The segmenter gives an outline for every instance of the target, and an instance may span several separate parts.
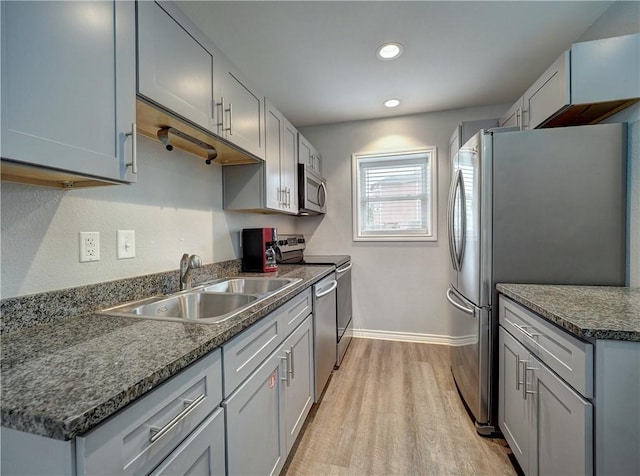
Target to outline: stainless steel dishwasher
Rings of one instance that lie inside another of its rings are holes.
[[[313,316],[314,338],[315,372],[315,402],[318,402],[336,363],[336,292],[337,284],[335,271],[313,286]]]

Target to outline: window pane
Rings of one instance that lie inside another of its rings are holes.
[[[358,230],[357,235],[361,237],[373,236],[382,237],[408,237],[431,236],[431,180],[432,154],[430,150],[412,153],[356,157],[357,173],[358,207],[356,207]]]

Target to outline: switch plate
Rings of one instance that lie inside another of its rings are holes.
[[[117,230],[117,259],[129,259],[135,257],[135,230]]]
[[[100,247],[99,232],[80,232],[80,254],[79,258],[80,262],[85,262],[100,261]]]

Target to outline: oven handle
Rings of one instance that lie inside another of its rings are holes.
[[[352,265],[354,265],[350,261],[347,265],[341,268],[339,268],[335,271],[339,274],[341,274],[351,269]]]
[[[331,285],[329,289],[320,293],[316,292],[316,298],[319,298],[324,296],[330,293],[334,290],[335,290],[338,284],[336,280],[333,280]]]

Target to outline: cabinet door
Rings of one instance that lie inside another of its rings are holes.
[[[170,475],[199,475],[222,476],[226,475],[225,452],[224,410],[220,408],[211,415],[184,441],[149,475],[153,476]]]
[[[138,2],[138,93],[157,104],[210,131],[215,131],[213,84],[213,55],[159,5],[155,2]]]
[[[528,473],[527,469],[529,464],[529,418],[528,401],[523,398],[524,387],[523,382],[523,366],[528,358],[528,351],[507,332],[500,326],[499,331],[499,394],[498,398],[499,406],[499,427],[523,470]]]
[[[531,377],[531,384],[526,385],[531,393],[528,398],[531,403],[531,456],[529,466],[530,474],[593,475],[593,410],[592,405],[581,397],[539,361],[532,357],[531,362],[527,364],[527,375]]]
[[[569,70],[570,52],[567,50],[544,72],[524,94],[524,109],[526,110],[528,119],[527,124],[527,129],[532,129],[537,127],[569,105],[571,101]]]
[[[521,129],[526,128],[524,124],[523,117],[523,97],[520,97],[513,106],[512,105],[499,120],[499,127],[517,127]]]
[[[285,420],[287,453],[290,451],[299,433],[312,406],[314,398],[313,336],[312,325],[312,317],[310,314],[306,319],[289,337],[282,346],[289,360],[288,365],[288,379],[282,382],[285,387]]]
[[[223,403],[227,417],[227,469],[229,475],[270,475],[279,473],[286,458],[285,430],[282,425],[284,408],[283,387],[280,383],[280,379],[285,377],[285,364],[279,352],[275,352]]]
[[[258,157],[264,159],[265,153],[263,98],[256,90],[249,86],[247,81],[240,76],[238,72],[228,66],[221,73],[221,99],[218,112],[220,118],[218,122],[219,128],[219,134],[232,143]]]
[[[265,190],[266,195],[265,200],[267,208],[278,210],[282,210],[286,209],[286,191],[281,179],[281,170],[283,155],[283,142],[282,144],[284,126],[283,117],[273,106],[265,101],[266,114],[265,125],[265,137],[266,141],[265,152],[265,179],[266,183]]]
[[[284,117],[283,141],[281,177],[282,186],[286,190],[287,196],[287,211],[297,214],[298,210],[297,179],[297,165],[298,161],[297,146],[297,129]]]
[[[82,2],[55,1],[51,2],[2,2],[2,92],[2,137],[1,156],[5,159],[117,181],[136,181],[127,165],[132,159],[132,138],[127,136],[135,120],[135,11],[133,2],[108,1]]]
[[[321,165],[322,159],[319,153],[302,135],[298,133],[298,163],[306,165],[314,171],[319,175],[321,175]]]

